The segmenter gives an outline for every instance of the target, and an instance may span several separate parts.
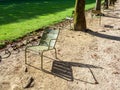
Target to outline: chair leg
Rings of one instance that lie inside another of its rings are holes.
[[[54,50],[55,48],[55,58],[58,59],[57,55],[57,51],[55,47]]]
[[[72,30],[71,20],[70,22],[69,20],[70,26],[70,30]]]
[[[41,54],[41,68],[43,71],[43,51]]]
[[[94,16],[91,12],[91,21],[90,19],[91,23],[90,21],[91,25],[90,23],[91,27],[93,24],[93,18]]]
[[[101,26],[101,17],[100,15],[99,25]]]
[[[27,63],[27,50],[25,48],[25,65],[24,72],[28,72],[28,69],[26,65]]]

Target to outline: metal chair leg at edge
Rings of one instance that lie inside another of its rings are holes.
[[[44,70],[43,65],[43,55],[44,51],[42,52],[41,53],[41,70]],[[55,58],[58,59],[57,55],[57,51],[56,48],[54,48],[55,52]]]
[[[57,55],[57,51],[55,47],[54,49],[55,51],[55,58],[58,59]]]
[[[25,67],[24,72],[28,72],[27,63],[27,49],[25,49]]]
[[[43,70],[43,52],[41,52],[41,70]]]
[[[43,52],[41,52],[41,70],[43,70]],[[27,49],[25,49],[25,66],[27,63]]]

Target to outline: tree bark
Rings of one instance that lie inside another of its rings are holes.
[[[115,2],[118,0],[109,0],[109,5],[112,6],[110,5],[115,5]]]
[[[108,9],[109,7],[109,2],[110,1],[106,0],[104,2],[104,9]]]
[[[96,5],[95,10],[97,11],[101,11],[101,0],[96,0]]]
[[[85,11],[85,0],[76,0],[75,8],[74,17],[74,30],[77,31],[85,31],[86,29],[86,24]]]

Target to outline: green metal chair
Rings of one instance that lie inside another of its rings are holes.
[[[93,23],[93,18],[95,17],[99,19],[99,25],[101,25],[101,20],[102,12],[99,10],[91,10],[91,15],[92,21]],[[90,21],[90,23],[91,23],[91,22]]]
[[[49,50],[50,50],[54,49],[55,51],[55,56],[57,60],[57,52],[55,46],[57,40],[60,30],[44,30],[43,34],[40,40],[39,45],[33,46],[29,46],[25,48],[25,64],[27,64],[27,51],[31,51],[39,53],[39,54],[41,57],[41,69],[43,69],[43,53]]]

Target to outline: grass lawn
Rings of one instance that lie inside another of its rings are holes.
[[[74,11],[74,6],[75,0],[4,0],[0,1],[0,41],[11,40],[9,41],[16,40],[18,38],[23,36],[27,34],[40,28],[48,26],[58,22],[62,20],[67,16],[70,16],[72,11],[73,9]],[[95,1],[97,0],[86,0],[86,10],[87,10],[95,6]]]

